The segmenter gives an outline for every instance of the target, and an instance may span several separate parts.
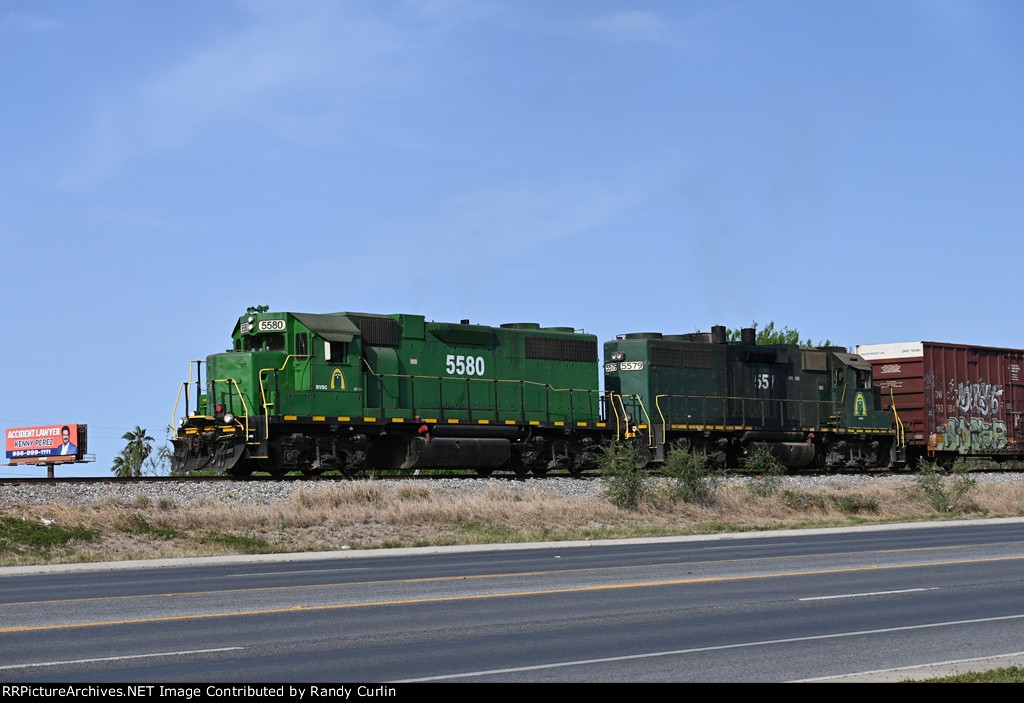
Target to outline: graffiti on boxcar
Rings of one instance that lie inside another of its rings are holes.
[[[948,386],[948,396],[951,400],[955,400],[956,408],[962,413],[969,415],[979,414],[983,416],[997,415],[999,410],[1000,398],[1004,393],[1003,385],[997,384],[991,384],[983,382],[971,383],[958,382],[954,386],[954,381],[950,380]]]
[[[956,417],[948,419],[946,427],[938,429],[942,434],[942,441],[937,444],[936,449],[944,451],[955,451],[964,454],[1006,449],[1008,445],[1008,440],[1006,424],[1001,420],[986,422],[979,418]]]

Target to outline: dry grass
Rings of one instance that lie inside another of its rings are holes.
[[[42,530],[83,528],[92,538],[72,537],[62,544],[39,546],[0,537],[0,565],[231,554],[543,540],[677,534],[824,525],[843,525],[940,517],[922,497],[899,485],[838,486],[813,492],[783,488],[768,496],[760,496],[741,483],[720,489],[716,505],[705,506],[672,500],[665,485],[653,487],[635,510],[621,510],[602,497],[566,497],[522,491],[521,486],[497,487],[472,495],[447,493],[430,486],[359,481],[340,484],[311,484],[278,503],[264,504],[210,499],[184,507],[166,499],[103,500],[81,508],[60,504],[3,506],[0,518],[16,518]],[[1024,486],[1013,484],[980,484],[965,500],[958,515],[969,518],[1024,515]]]

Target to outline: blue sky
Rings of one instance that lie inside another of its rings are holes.
[[[1014,256],[1024,227],[1024,4],[1014,0],[754,1],[450,0],[124,1],[0,0],[0,284],[6,317],[0,355],[6,377],[0,395],[0,427],[84,421],[97,462],[57,473],[107,474],[124,432],[139,424],[161,438],[189,361],[227,348],[232,325],[249,304],[310,313],[347,310],[420,313],[434,320],[569,325],[606,338],[632,331],[684,332],[770,321],[845,345],[919,339],[1024,348]],[[40,475],[41,469],[4,467],[0,475]]]

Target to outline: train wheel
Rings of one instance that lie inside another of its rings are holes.
[[[494,471],[494,467],[484,467],[482,468],[476,468],[475,471],[479,476],[483,477],[487,477],[491,475]]]
[[[529,474],[529,470],[525,465],[522,457],[515,447],[510,451],[508,460],[505,467],[513,472],[517,478],[526,478]]]
[[[647,467],[653,458],[651,450],[646,441],[641,438],[637,438],[633,443],[636,453],[635,465],[637,469],[643,469]]]

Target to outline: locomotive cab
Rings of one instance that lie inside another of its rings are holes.
[[[830,377],[831,385],[827,393],[836,410],[830,419],[833,424],[841,425],[851,428],[890,428],[890,418],[888,413],[882,410],[880,388],[873,386],[873,377],[871,365],[858,355],[848,353],[842,348],[829,348]]]
[[[197,396],[194,410],[187,407],[187,416],[179,419],[179,428],[174,439],[176,470],[192,471],[206,468],[242,474],[268,466],[299,466],[300,453],[287,440],[272,436],[269,419],[287,407],[289,417],[312,413],[314,408],[338,416],[360,414],[363,399],[358,387],[360,351],[359,329],[343,314],[307,315],[268,312],[264,307],[251,308],[237,322],[232,332],[232,348],[206,358],[206,381],[203,385],[200,372],[186,384],[186,407],[190,388],[206,390]]]

